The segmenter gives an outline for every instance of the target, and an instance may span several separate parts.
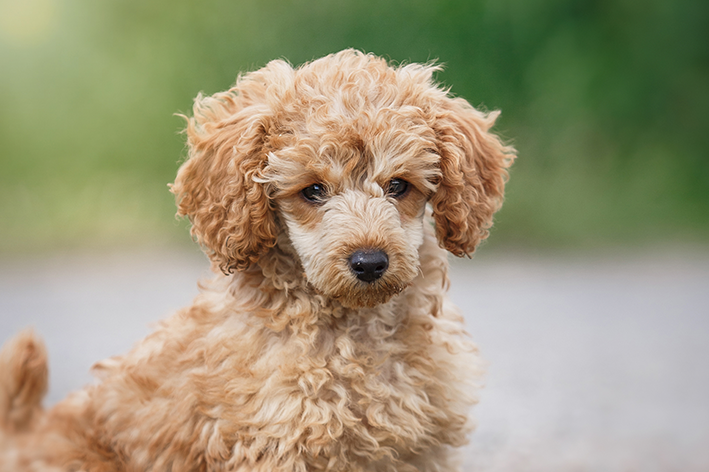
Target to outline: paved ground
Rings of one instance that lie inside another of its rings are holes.
[[[453,267],[452,297],[465,311],[470,330],[489,363],[488,384],[476,413],[480,425],[464,457],[468,469],[480,471],[625,471],[630,472],[709,471],[709,250],[697,250],[684,253],[654,253],[575,257],[486,254]],[[197,292],[196,280],[207,267],[201,254],[153,251],[141,253],[106,254],[64,254],[42,259],[0,259],[0,343],[24,326],[34,325],[47,341],[51,364],[50,404],[91,379],[86,372],[93,361],[124,351],[149,331],[149,324],[188,303]]]

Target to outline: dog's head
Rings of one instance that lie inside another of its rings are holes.
[[[489,131],[497,115],[480,113],[461,98],[452,98],[431,80],[437,66],[413,64],[393,68],[382,59],[349,49],[294,69],[284,61],[273,61],[262,69],[240,77],[232,90],[209,97],[198,96],[187,126],[189,158],[180,169],[172,189],[178,200],[178,214],[190,217],[192,233],[223,272],[243,270],[258,262],[278,241],[278,231],[285,231],[309,282],[318,292],[351,306],[371,306],[385,301],[408,285],[419,271],[418,247],[422,244],[425,207],[430,202],[440,245],[457,256],[469,255],[487,235],[495,211],[501,206],[505,181],[514,152]]]

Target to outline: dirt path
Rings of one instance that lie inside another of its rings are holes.
[[[489,363],[487,385],[476,411],[479,426],[465,455],[466,470],[495,471],[684,471],[709,471],[709,251],[703,250],[689,253],[594,256],[580,258],[487,254],[453,267],[451,295],[466,315],[469,329]],[[197,292],[196,281],[207,265],[198,253],[147,252],[109,255],[68,254],[42,259],[0,259],[0,343],[24,326],[33,325],[47,341],[51,364],[50,404],[90,380],[87,371],[93,361],[123,352],[150,331],[148,325],[187,304]]]

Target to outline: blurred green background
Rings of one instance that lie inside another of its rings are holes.
[[[167,188],[185,154],[182,120],[173,113],[190,112],[192,100],[200,91],[210,94],[229,88],[239,72],[254,69],[277,57],[298,64],[350,46],[399,62],[441,61],[446,67],[437,78],[476,106],[503,111],[496,130],[517,147],[520,156],[512,171],[506,204],[499,214],[491,245],[527,248],[559,248],[704,244],[709,242],[709,7],[707,0],[620,0],[608,1],[532,0],[444,1],[422,0],[198,0],[0,0],[0,253],[25,253],[72,247],[96,247],[149,244],[188,244],[186,223],[174,219],[174,202]]]

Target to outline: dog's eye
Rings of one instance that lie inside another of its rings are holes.
[[[301,191],[301,193],[305,199],[311,202],[318,203],[324,199],[326,195],[326,191],[324,185],[316,183],[305,188]]]
[[[409,184],[407,181],[400,179],[392,179],[389,183],[387,190],[387,195],[396,198],[403,196],[407,192],[409,188]]]

